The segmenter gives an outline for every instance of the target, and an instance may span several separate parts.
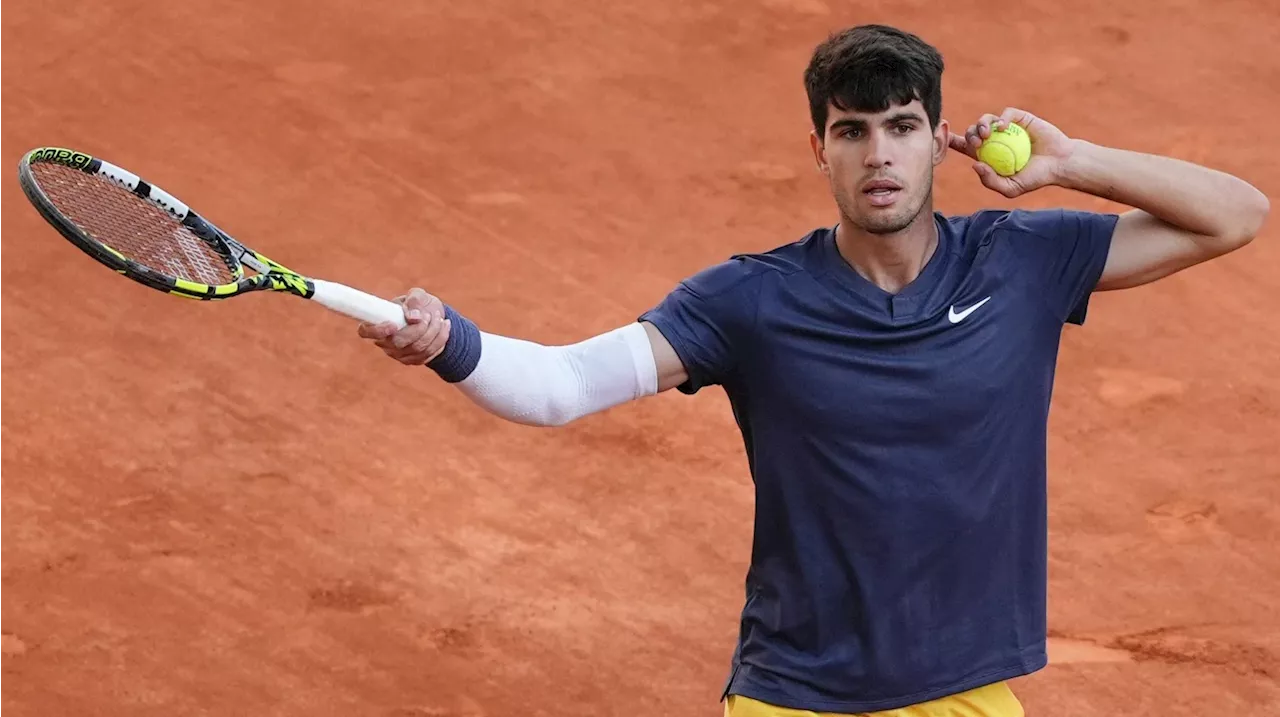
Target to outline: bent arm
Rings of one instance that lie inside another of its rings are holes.
[[[1180,160],[1079,142],[1065,169],[1060,185],[1134,207],[1119,218],[1097,291],[1129,288],[1151,282],[1244,246],[1258,234],[1270,209],[1268,199],[1254,187],[1235,176]]]
[[[482,408],[506,420],[530,426],[560,426],[587,415],[673,388],[686,379],[686,370],[669,343],[650,323],[633,323],[570,345],[552,346],[483,332],[450,310],[453,334],[441,355],[427,364]]]

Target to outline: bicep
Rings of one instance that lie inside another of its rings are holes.
[[[1131,288],[1155,281],[1210,259],[1222,253],[1213,249],[1207,238],[1165,222],[1142,210],[1132,210],[1122,214],[1117,222],[1104,268],[1096,290],[1103,291]]]
[[[686,368],[669,341],[653,324],[646,321],[642,323],[651,345],[657,376],[657,391],[660,393],[676,387],[688,380],[688,373]]]

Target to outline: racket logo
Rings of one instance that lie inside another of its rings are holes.
[[[54,162],[78,169],[84,169],[93,159],[90,155],[66,149],[51,147],[34,150],[29,157],[29,161],[43,161]]]

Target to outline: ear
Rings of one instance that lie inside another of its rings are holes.
[[[810,135],[810,142],[811,146],[817,166],[824,175],[829,175],[830,169],[825,152],[825,147],[823,139],[815,130],[811,130]]]
[[[940,165],[945,159],[948,154],[950,133],[948,120],[942,119],[935,129],[933,139],[934,143],[933,162],[934,166]]]

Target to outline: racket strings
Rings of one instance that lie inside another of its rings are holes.
[[[56,209],[94,239],[136,263],[169,276],[208,285],[233,284],[236,279],[228,265],[228,258],[168,214],[145,199],[103,177],[58,164],[41,162],[32,164],[31,170],[36,180]]]

